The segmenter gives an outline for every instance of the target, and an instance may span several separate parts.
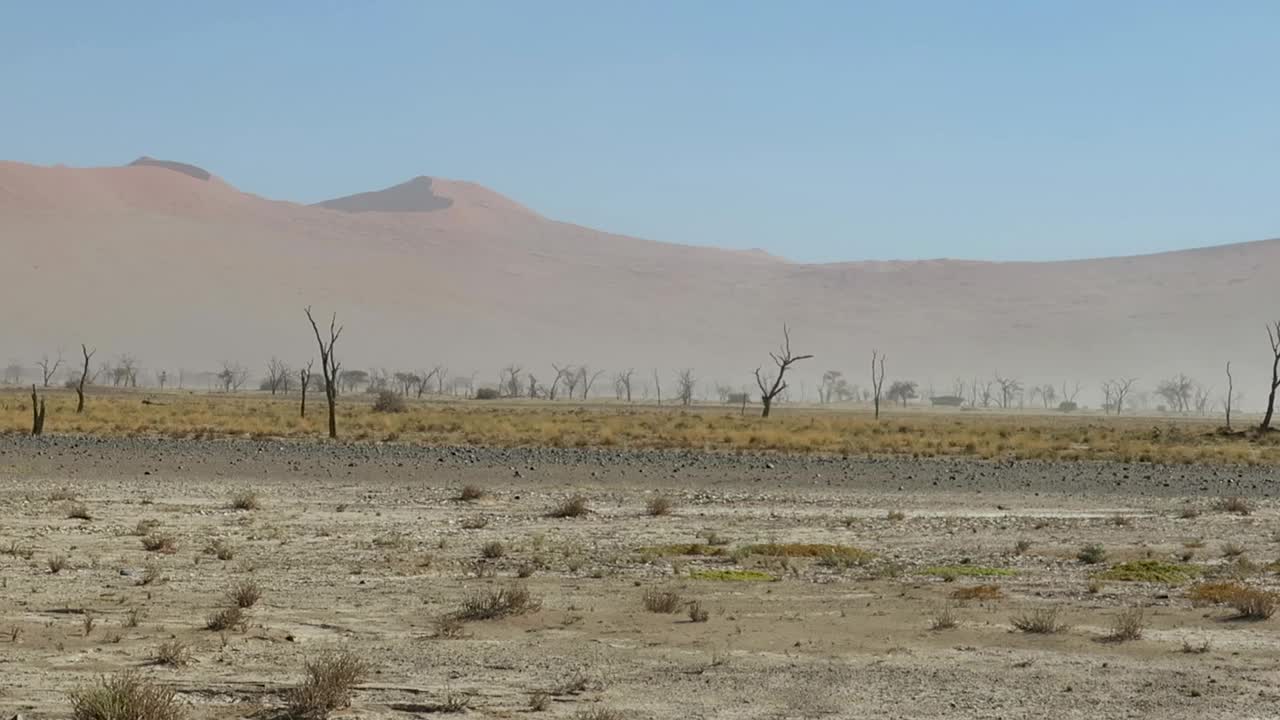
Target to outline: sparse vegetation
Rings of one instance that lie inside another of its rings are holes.
[[[650,498],[646,504],[646,513],[650,516],[665,516],[671,514],[674,507],[674,503],[669,497],[660,495]]]
[[[181,720],[185,715],[183,707],[178,701],[174,690],[149,682],[134,670],[127,670],[112,676],[103,678],[91,685],[74,690],[69,694],[73,720]]]
[[[191,660],[191,652],[189,646],[177,639],[164,642],[157,646],[153,652],[151,658],[154,664],[172,667],[183,667],[189,664]]]
[[[244,490],[233,495],[231,502],[231,508],[236,510],[245,511],[259,510],[261,506],[259,494],[250,490]]]
[[[930,618],[930,629],[936,631],[952,629],[959,626],[959,620],[950,604],[946,603],[934,612]]]
[[[57,574],[68,568],[70,564],[68,559],[62,555],[57,555],[51,556],[47,559],[47,565],[51,574]]]
[[[671,614],[678,611],[683,601],[680,595],[672,590],[653,588],[648,588],[643,595],[643,605],[646,610],[653,613]]]
[[[1022,613],[1011,618],[1011,623],[1014,628],[1028,634],[1059,634],[1067,631],[1070,627],[1061,619],[1060,610],[1056,607],[1036,608]]]
[[[176,552],[178,547],[176,538],[171,534],[156,532],[147,535],[142,538],[142,546],[146,551],[167,554],[172,554]]]
[[[1117,642],[1126,642],[1140,639],[1146,626],[1146,610],[1138,606],[1121,610],[1114,616],[1107,639]]]
[[[1251,503],[1245,498],[1237,496],[1220,499],[1214,507],[1219,511],[1245,516],[1252,514],[1253,510]]]
[[[251,580],[246,580],[239,583],[228,592],[228,599],[238,608],[243,609],[247,609],[255,605],[261,598],[261,590],[257,584]]]
[[[68,519],[76,519],[88,521],[93,519],[86,505],[82,503],[74,502],[67,505],[66,510],[66,515]]]
[[[357,685],[364,681],[370,670],[369,666],[364,660],[349,652],[326,654],[306,662],[304,682],[286,693],[286,702],[290,717],[300,720],[323,720],[335,711],[349,706]]]
[[[474,502],[483,499],[487,494],[485,490],[479,486],[471,484],[467,484],[462,487],[456,499],[461,502]]]
[[[966,587],[958,588],[951,593],[951,598],[957,600],[996,600],[1004,597],[1004,593],[999,586],[991,584],[982,584]]]
[[[538,610],[541,606],[541,600],[533,596],[525,585],[513,583],[504,587],[487,589],[475,592],[464,599],[462,606],[455,616],[459,619],[466,621],[488,620],[520,615]]]
[[[402,396],[390,390],[383,390],[378,392],[377,397],[372,406],[373,412],[380,413],[402,413],[408,410],[407,404]]]
[[[588,499],[579,493],[564,500],[549,513],[550,517],[557,518],[575,518],[583,516],[590,512],[589,503]]]
[[[216,611],[208,616],[206,620],[206,629],[213,631],[221,631],[244,628],[247,624],[247,620],[243,611],[240,607],[234,606]]]
[[[1095,543],[1091,543],[1081,548],[1076,557],[1082,564],[1099,564],[1106,561],[1107,553],[1105,549],[1102,545]]]
[[[692,601],[688,607],[688,616],[691,622],[698,623],[708,622],[710,616],[709,612],[705,609],[699,601]]]
[[[1180,584],[1191,581],[1201,574],[1200,568],[1193,565],[1168,563],[1155,560],[1139,560],[1116,565],[1096,575],[1099,579],[1108,581]]]
[[[498,559],[506,556],[506,547],[501,541],[491,541],[484,544],[481,549],[481,556],[487,559]]]

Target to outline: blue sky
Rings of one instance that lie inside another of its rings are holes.
[[[908,258],[1048,259],[1140,253],[1280,236],[1280,99],[1275,44],[1280,2],[961,2],[497,1],[49,2],[4,3],[0,10],[0,158],[45,164],[116,165],[145,154],[200,164],[248,192],[307,202],[386,186],[420,174],[475,180],[555,218],[652,239],[743,248],[759,247],[802,261]]]

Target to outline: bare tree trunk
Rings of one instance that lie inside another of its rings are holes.
[[[877,353],[874,349],[871,365],[871,370],[874,395],[874,418],[878,420],[880,412],[880,406],[881,390],[884,378],[884,364],[885,356]],[[877,358],[879,362],[878,371],[877,370]]]
[[[317,325],[312,316],[310,307],[306,307],[305,312],[313,328],[320,352],[322,364],[322,372],[325,383],[325,392],[328,408],[328,415],[329,437],[337,440],[336,414],[337,380],[340,367],[334,356],[334,348],[343,328],[336,325],[336,313],[332,315],[328,343],[322,339]]]
[[[82,375],[76,389],[78,399],[76,413],[78,414],[82,413],[84,409],[85,399],[84,391],[89,372],[91,358],[96,351],[89,351],[86,346],[82,343],[82,351],[84,358],[84,363]]]
[[[310,380],[312,373],[313,360],[310,360],[306,367],[300,370],[301,391],[300,412],[300,418],[306,418],[306,397]]]
[[[32,402],[33,424],[31,434],[34,436],[42,435],[44,425],[46,409],[44,399],[38,397],[36,387],[33,383],[31,394]]]
[[[653,369],[653,375],[655,384],[657,405],[660,407],[662,404],[660,377],[658,371]]]
[[[1273,354],[1272,376],[1265,414],[1259,428],[1260,432],[1268,431],[1272,422],[1277,388],[1280,387],[1280,321],[1276,321],[1273,332],[1272,326],[1268,326],[1267,330]]]
[[[1227,397],[1225,405],[1225,415],[1226,429],[1229,433],[1231,430],[1232,397],[1233,393],[1233,380],[1231,370],[1231,364],[1229,360],[1226,364],[1226,374],[1228,381],[1228,388]]]
[[[778,368],[778,374],[773,378],[772,385],[762,376],[759,367],[755,372],[755,379],[760,390],[763,408],[762,418],[769,418],[774,398],[786,390],[788,386],[784,379],[785,373],[796,362],[814,357],[810,355],[793,356],[790,348],[788,327],[784,324],[784,342],[779,354],[770,353],[770,357]]]

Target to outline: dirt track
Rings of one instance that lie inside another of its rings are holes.
[[[1125,465],[838,459],[596,451],[427,449],[398,446],[22,438],[0,437],[0,545],[4,587],[0,602],[0,711],[34,717],[66,716],[66,691],[105,672],[142,665],[149,676],[177,686],[197,717],[240,717],[279,703],[279,690],[298,681],[303,660],[331,647],[355,650],[375,663],[377,672],[355,697],[353,716],[399,718],[435,711],[448,695],[469,695],[471,717],[524,717],[531,692],[553,692],[549,718],[607,706],[629,717],[676,718],[886,717],[925,718],[1275,717],[1280,714],[1280,660],[1275,623],[1230,621],[1224,607],[1192,607],[1180,586],[1110,581],[1091,594],[1088,575],[1117,562],[1150,557],[1170,561],[1187,552],[1207,575],[1228,573],[1224,545],[1236,542],[1259,567],[1277,558],[1275,470]],[[523,567],[542,610],[513,618],[467,623],[462,639],[436,638],[436,622],[478,589],[506,586]],[[831,543],[871,550],[876,559],[842,569],[816,560],[747,555],[668,557],[641,548],[704,541],[711,532],[726,553],[751,543]],[[225,605],[224,589],[247,578],[263,588],[245,631],[204,630],[206,615]],[[649,587],[673,589],[711,611],[706,623],[644,611],[640,598]],[[1058,636],[1014,632],[1009,618],[1031,607],[1060,606],[1072,630]],[[1133,604],[1147,607],[1149,624],[1142,639],[1124,643],[1102,641],[1116,612]],[[145,666],[156,645],[175,637],[191,645],[195,661],[184,669]],[[133,528],[148,519],[178,540],[174,554],[146,552]],[[1000,568],[1014,575],[949,582],[926,573],[935,566]],[[779,578],[775,583],[693,579],[696,570],[751,569]],[[575,491],[588,496],[592,511],[586,518],[550,519],[546,511]],[[952,591],[981,582],[1000,585],[1003,599],[950,602]],[[930,630],[930,617],[949,602],[962,622],[956,630]],[[1253,515],[1213,511],[1219,497],[1252,497]],[[248,487],[259,492],[262,506],[249,512],[230,509],[231,496]],[[660,492],[676,501],[672,516],[648,517],[644,504]],[[1074,559],[1092,541],[1108,549],[1107,564],[1090,566]],[[489,496],[470,504],[454,499],[465,482],[485,487]],[[1243,571],[1249,584],[1273,588],[1275,576],[1261,567]],[[225,562],[204,551],[216,539],[235,551]],[[483,545],[503,542],[503,558],[481,559]],[[93,519],[68,519],[67,508],[79,501]],[[47,559],[65,555],[71,567],[52,574]],[[1210,644],[1207,653],[1182,653],[1183,642]],[[139,584],[149,565],[165,579]],[[139,609],[139,625],[126,627],[131,608]],[[1204,511],[1196,517],[1178,517],[1188,505]],[[86,637],[84,610],[96,620]]]

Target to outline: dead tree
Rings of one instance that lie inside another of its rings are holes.
[[[433,379],[441,370],[440,366],[437,366],[428,372],[425,371],[420,374],[420,379],[416,389],[417,396],[420,400],[427,390]]]
[[[634,373],[634,369],[626,369],[628,370],[614,374],[614,385],[616,398],[619,400],[625,399],[628,403],[632,402],[632,377]]]
[[[40,436],[43,432],[46,410],[44,398],[38,397],[35,384],[33,384],[31,394],[32,403],[33,423],[31,434],[34,436]]]
[[[885,356],[873,349],[873,355],[871,363],[871,376],[873,388],[874,410],[874,418],[878,420],[880,409],[881,391],[885,375],[885,371],[884,366]]]
[[[774,399],[786,390],[788,386],[784,379],[786,371],[790,369],[793,364],[806,359],[810,359],[814,355],[793,355],[790,346],[788,327],[783,324],[784,342],[780,348],[779,353],[769,353],[771,359],[777,368],[777,373],[770,378],[762,375],[759,366],[754,372],[757,385],[760,389],[763,408],[761,418],[769,417]]]
[[[696,379],[692,369],[685,369],[677,372],[677,397],[683,406],[689,406],[693,401],[696,385]]]
[[[337,440],[336,411],[336,401],[337,393],[336,382],[341,365],[337,361],[334,354],[334,348],[343,328],[336,325],[336,312],[332,315],[329,330],[329,337],[327,342],[323,339],[312,315],[310,306],[304,309],[314,333],[318,346],[322,363],[322,371],[325,387],[324,387],[328,409],[329,438]]]
[[[86,346],[82,343],[82,351],[84,359],[84,363],[81,377],[76,387],[77,397],[77,405],[76,414],[83,413],[85,401],[85,386],[89,376],[90,362],[93,355],[97,350],[89,351]]]
[[[1233,380],[1231,370],[1231,364],[1229,360],[1226,364],[1226,374],[1228,382],[1228,389],[1225,404],[1225,427],[1229,433],[1231,429],[1231,422],[1233,387]]]
[[[993,378],[1000,389],[1000,404],[1001,408],[1006,410],[1011,408],[1013,399],[1022,393],[1023,389],[1022,383],[1016,379],[1001,377],[997,372]]]
[[[653,377],[655,386],[657,406],[661,407],[662,401],[660,378],[658,370],[654,368],[653,373]]]
[[[1123,378],[1109,380],[1103,383],[1104,396],[1106,397],[1106,405],[1110,405],[1115,411],[1117,415],[1121,414],[1124,406],[1124,400],[1130,393],[1137,380],[1136,378]],[[1104,413],[1107,409],[1104,404]]]
[[[1266,327],[1273,355],[1272,375],[1265,413],[1259,428],[1259,432],[1266,432],[1271,429],[1277,388],[1280,388],[1280,320],[1276,320],[1275,325]]]
[[[41,369],[42,377],[42,387],[47,388],[49,387],[51,379],[62,363],[63,359],[63,352],[60,348],[57,352],[56,360],[51,363],[48,354],[42,356],[41,360],[37,363]]]
[[[264,384],[273,396],[278,393],[287,382],[287,378],[290,373],[288,366],[277,358],[273,356],[267,366],[267,376]]]
[[[301,397],[300,408],[300,418],[306,418],[306,396],[310,385],[312,374],[312,368],[314,359],[308,361],[307,366],[300,370]]]
[[[592,373],[587,365],[579,368],[580,375],[583,385],[582,399],[586,400],[589,392],[594,383],[605,371],[599,370]]]
[[[119,379],[118,384],[124,386],[137,388],[138,363],[137,358],[131,354],[125,354],[120,356],[118,369]]]
[[[221,384],[224,392],[231,392],[238,391],[242,387],[248,376],[248,370],[238,363],[227,361],[222,361],[222,369],[216,376]]]
[[[520,397],[520,376],[523,371],[522,367],[514,363],[502,369],[500,376],[500,381],[499,385],[500,391],[505,393],[507,397],[516,398]]]

